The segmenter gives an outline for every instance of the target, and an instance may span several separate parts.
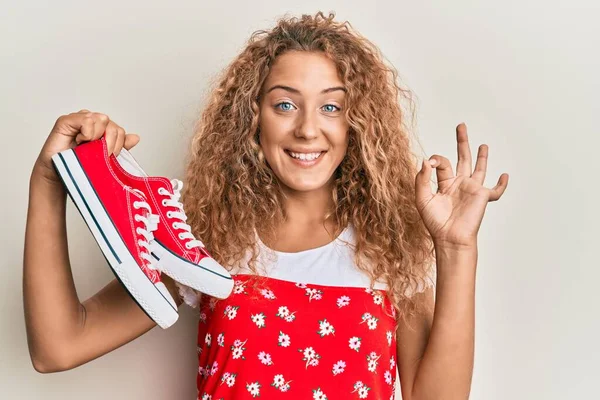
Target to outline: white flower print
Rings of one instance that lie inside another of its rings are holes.
[[[361,344],[361,338],[357,337],[351,337],[349,341],[349,346],[352,350],[359,351]]]
[[[316,388],[318,389],[313,389],[313,400],[327,400],[327,397],[320,388]]]
[[[346,364],[342,359],[334,364],[332,371],[333,375],[337,375],[344,372],[346,365]]]
[[[235,385],[235,376],[236,378],[237,374],[230,374],[229,372],[225,372],[221,378],[221,386],[224,382],[227,386],[232,387]]]
[[[312,347],[307,347],[309,348],[304,349],[303,353],[305,358],[312,358],[316,356],[316,353]]]
[[[205,336],[205,345],[206,343],[209,348],[211,345],[211,338],[212,338],[210,333],[207,333]]]
[[[376,329],[377,325],[378,318],[372,318],[367,321],[367,324],[370,330],[372,330]]]
[[[393,384],[392,383],[392,375],[389,370],[386,370],[384,374],[385,382],[389,385]]]
[[[273,383],[270,385],[278,389],[282,392],[287,392],[290,388],[290,384],[291,380],[286,382],[284,377],[282,374],[278,374],[274,376]]]
[[[337,300],[337,304],[338,308],[341,308],[346,306],[349,305],[350,301],[350,297],[345,295],[340,297]]]
[[[358,391],[359,397],[360,399],[364,399],[367,398],[368,394],[368,391],[371,389],[363,385]]]
[[[218,301],[218,299],[216,298],[211,298],[209,302],[209,308],[211,311],[215,311],[214,310]]]
[[[226,379],[226,383],[228,387],[233,387],[235,384],[237,374],[232,374]]]
[[[241,340],[237,339],[231,347],[232,353],[232,358],[235,359],[241,359],[245,360],[245,358],[243,355],[244,350],[247,348],[243,347],[245,345],[246,341],[242,342]]]
[[[312,347],[308,347],[304,349],[299,349],[299,351],[303,353],[303,361],[306,361],[306,368],[309,366],[316,366],[319,364],[319,360],[321,357]]]
[[[206,370],[203,366],[199,366],[198,372],[200,376],[205,377],[209,376],[208,375],[208,372]]]
[[[198,346],[197,347],[197,354],[201,354],[202,352],[202,347]]]
[[[211,376],[215,375],[217,373],[218,369],[218,363],[219,362],[215,361],[214,362],[211,368],[210,367],[210,372],[209,372]]]
[[[236,294],[247,294],[245,291],[245,283],[239,280],[236,280],[234,284],[233,293]]]
[[[256,397],[260,396],[260,388],[261,386],[259,382],[252,382],[254,383],[246,384],[246,387],[248,391],[252,397]]]
[[[295,286],[302,289],[304,289],[308,286],[304,283],[296,283]]]
[[[284,306],[280,306],[278,309],[278,314],[277,312],[276,316],[283,318],[287,317],[290,313],[288,307]]]
[[[293,322],[295,319],[295,317],[294,313],[291,314],[285,317],[285,321],[288,322]]]
[[[386,333],[386,337],[388,344],[388,346],[391,346],[392,338],[392,333],[391,331],[387,331]]]
[[[367,312],[362,315],[360,324],[366,322],[369,329],[369,330],[373,330],[377,328],[378,318],[371,315],[371,314]]]
[[[263,351],[261,351],[258,355],[258,357],[262,364],[267,365],[273,365],[271,355]]]
[[[377,365],[377,361],[373,360],[369,360],[368,363],[368,370],[371,372],[375,372]]]
[[[290,336],[280,331],[278,339],[278,345],[282,347],[289,347],[290,343]]]
[[[264,328],[265,326],[265,317],[264,313],[260,312],[262,313],[251,315],[251,317],[252,321],[256,324],[258,328]]]
[[[283,319],[287,322],[291,322],[294,321],[295,317],[295,312],[291,313],[287,306],[280,306],[276,315],[277,316]]]
[[[390,369],[394,369],[396,366],[396,364],[394,356],[392,356],[390,360]]]
[[[358,397],[362,399],[367,398],[368,394],[368,390],[372,390],[361,381],[357,381],[354,385],[354,389],[352,393],[357,392],[358,392]]]
[[[382,294],[378,293],[373,296],[374,303],[377,305],[379,305],[383,304],[383,299],[384,299]]]
[[[263,289],[262,288],[261,293],[266,299],[271,300],[275,299],[276,297],[272,291],[267,289]]]
[[[376,372],[376,370],[380,356],[375,353],[376,352],[371,352],[367,357],[368,367],[367,367],[370,372]]]
[[[239,308],[239,306],[235,306],[227,305],[224,310],[224,316],[228,316],[227,317],[229,320],[233,320],[237,315],[237,311]]]
[[[217,342],[218,346],[223,347],[224,347],[224,333],[220,333],[217,337]]]
[[[308,297],[309,295],[309,301],[313,300],[319,300],[322,298],[322,294],[323,292],[321,290],[312,288],[307,288],[305,289],[306,293],[305,293]]]
[[[316,332],[322,337],[335,333],[335,330],[333,326],[325,319],[324,320],[320,320],[318,321],[320,326],[318,331]]]
[[[204,323],[206,323],[207,317],[206,313],[202,312],[199,315],[199,322]]]
[[[232,374],[228,372],[226,372],[221,375],[221,383],[219,384],[223,384]]]
[[[365,288],[365,292],[371,294],[373,294],[373,290],[369,288]]]
[[[279,374],[278,374],[274,376],[273,384],[272,385],[276,387],[278,387],[282,386],[285,382],[283,375]]]
[[[204,393],[202,397],[202,400],[211,400],[212,398],[212,396],[208,394]]]

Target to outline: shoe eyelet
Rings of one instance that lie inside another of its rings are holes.
[[[171,218],[172,216],[171,211],[168,211],[166,214],[167,218]]]
[[[163,207],[164,207],[168,206],[166,204],[166,199],[163,199],[161,203]]]
[[[136,210],[140,208],[139,205],[139,204],[136,200],[133,204],[134,209],[136,209]]]
[[[138,215],[140,214],[137,214],[134,216],[134,220],[138,222],[140,222],[140,218],[142,218]]]
[[[186,249],[190,250],[188,249],[190,249],[189,244],[189,242],[186,242],[185,245]]]

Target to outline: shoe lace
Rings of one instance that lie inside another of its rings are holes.
[[[172,179],[170,182],[172,187],[173,193],[170,193],[167,189],[162,187],[158,189],[158,194],[169,197],[162,200],[162,205],[176,208],[176,211],[170,210],[166,212],[166,217],[170,219],[177,219],[172,224],[173,229],[183,231],[178,234],[179,239],[182,240],[189,239],[185,244],[186,249],[191,249],[197,247],[205,247],[202,241],[198,240],[191,232],[191,226],[185,223],[187,219],[182,203],[179,201],[181,194],[181,190],[183,187],[183,182],[177,179]]]
[[[159,216],[151,213],[151,208],[147,202],[139,200],[133,202],[134,209],[143,211],[136,213],[134,216],[135,221],[142,222],[144,227],[136,227],[136,233],[140,236],[137,242],[139,246],[143,249],[140,253],[140,257],[146,261],[146,266],[152,270],[158,270],[157,265],[151,255],[150,244],[154,237],[152,232],[158,228]],[[139,193],[144,197],[144,193],[136,189],[132,189]]]

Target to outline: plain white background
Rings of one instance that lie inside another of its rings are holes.
[[[476,354],[471,399],[599,399],[597,384],[600,328],[598,321],[598,214],[597,156],[600,77],[600,10],[597,1],[506,0],[502,1],[305,1],[301,2],[184,1],[160,2],[111,0],[92,2],[64,1],[3,2],[0,17],[0,124],[2,139],[1,184],[0,377],[3,399],[195,399],[196,319],[193,309],[182,308],[180,321],[170,330],[155,329],[130,344],[74,370],[42,376],[33,370],[27,350],[22,305],[22,256],[30,171],[41,146],[58,116],[84,108],[106,113],[128,130],[143,137],[133,153],[148,173],[180,178],[187,144],[212,79],[238,53],[253,30],[271,27],[278,16],[332,10],[377,44],[418,98],[417,132],[427,156],[438,153],[456,161],[454,126],[464,120],[468,125],[473,154],[482,142],[491,146],[486,185],[492,187],[502,172],[510,173],[509,187],[500,202],[489,205],[481,230],[476,302]],[[113,279],[96,245],[74,207],[69,203],[68,224],[71,259],[79,296],[84,300]]]

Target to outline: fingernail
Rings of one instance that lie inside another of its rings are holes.
[[[436,164],[436,159],[431,159],[433,160],[429,160],[430,165],[433,166]]]

